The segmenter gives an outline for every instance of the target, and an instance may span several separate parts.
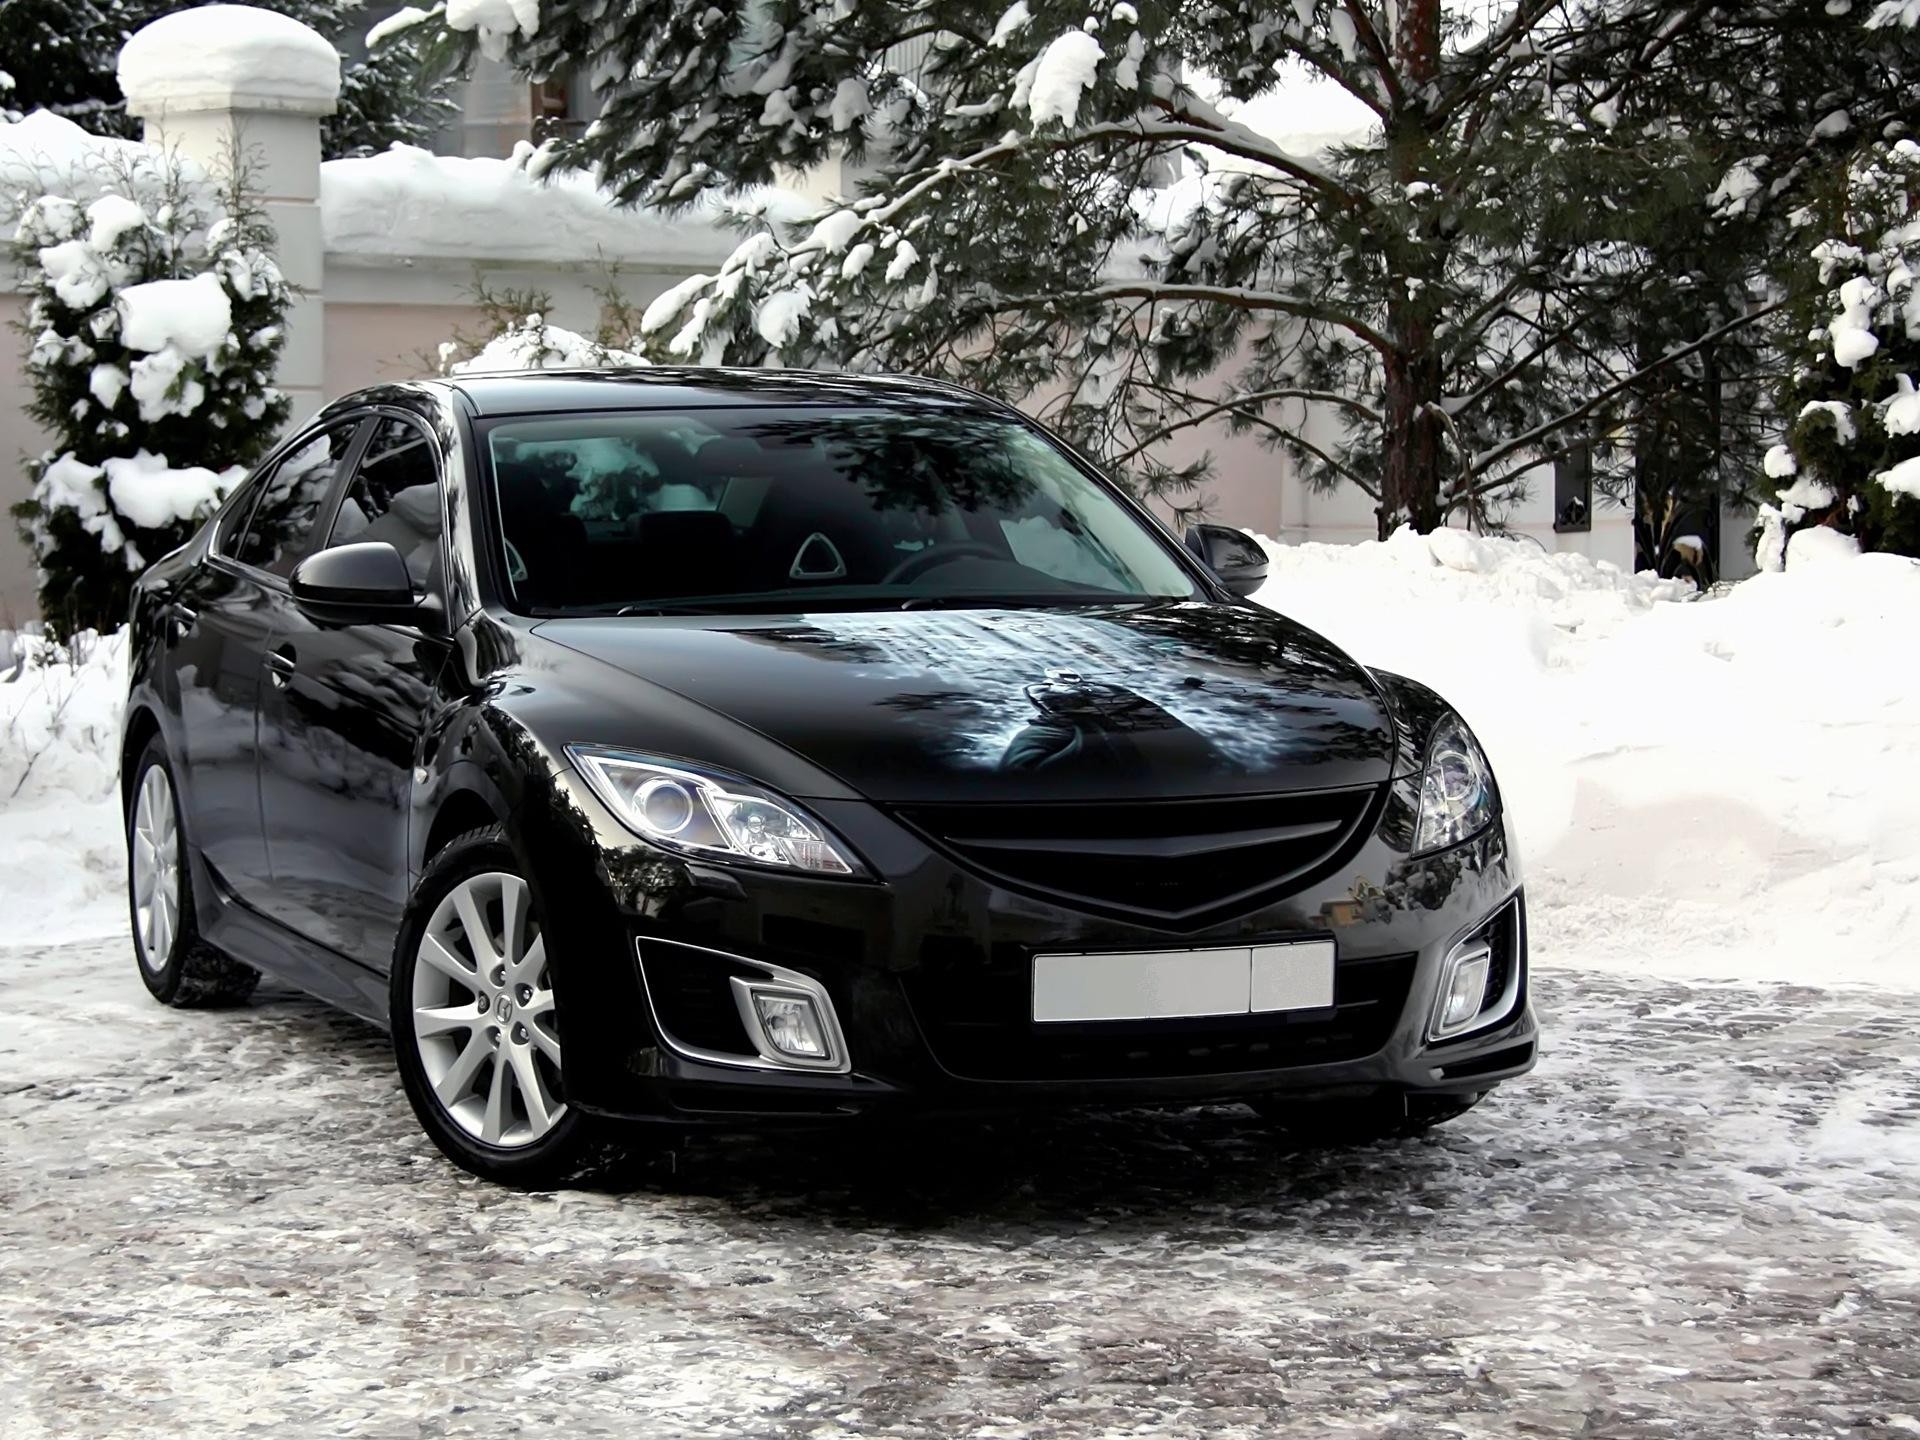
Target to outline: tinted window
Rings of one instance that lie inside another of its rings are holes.
[[[523,608],[605,610],[685,602],[707,608],[898,605],[912,600],[1057,602],[1192,596],[1194,585],[1157,535],[1043,436],[1005,417],[960,412],[822,408],[630,413],[499,420],[484,432],[512,600]]]
[[[358,427],[351,423],[313,436],[281,459],[263,484],[246,533],[232,553],[239,561],[285,578],[309,548],[316,519]]]
[[[385,541],[394,545],[405,559],[410,577],[418,588],[437,584],[442,515],[438,465],[433,447],[422,429],[398,418],[382,418],[377,422],[333,525],[327,547],[366,541]]]

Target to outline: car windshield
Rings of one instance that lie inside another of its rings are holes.
[[[532,613],[610,613],[1006,603],[1064,604],[1193,596],[1196,587],[1162,541],[1127,508],[1043,437],[1012,419],[977,413],[812,407],[592,414],[501,419],[483,432],[512,607]]]

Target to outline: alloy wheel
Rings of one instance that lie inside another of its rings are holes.
[[[495,871],[464,878],[439,902],[421,936],[412,975],[412,1027],[427,1085],[446,1114],[470,1136],[488,1145],[512,1150],[532,1145],[548,1134],[566,1111],[560,1084],[560,1047],[554,1024],[554,1002],[544,940],[532,914],[529,888],[519,876]]]
[[[180,892],[179,834],[172,787],[165,768],[150,764],[140,781],[130,832],[131,881],[134,894],[135,936],[141,964],[157,976],[167,964],[179,926]]]

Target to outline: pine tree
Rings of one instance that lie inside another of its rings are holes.
[[[1807,217],[1802,236],[1825,236],[1806,253],[1790,311],[1800,342],[1791,353],[1796,364],[1784,388],[1782,411],[1789,423],[1784,442],[1767,456],[1768,475],[1787,484],[1776,504],[1762,508],[1758,557],[1764,569],[1783,566],[1789,539],[1800,529],[1824,525],[1852,538],[1862,548],[1920,556],[1920,268],[1920,144],[1904,139],[1865,147],[1826,204]]]
[[[1157,460],[1161,441],[1211,421],[1259,434],[1323,484],[1357,484],[1375,498],[1382,532],[1405,520],[1427,530],[1452,515],[1494,517],[1527,471],[1582,431],[1608,446],[1648,378],[1751,316],[1709,307],[1684,345],[1619,333],[1618,322],[1663,280],[1646,242],[1697,213],[1710,156],[1648,96],[1684,89],[1716,29],[1738,16],[1822,10],[1801,0],[1674,6],[1661,0],[1523,0],[1481,16],[1435,0],[1212,0],[1198,7],[1134,0],[1073,7],[1054,0],[941,0],[909,7],[868,0],[721,0],[545,1],[530,34],[518,7],[462,7],[497,28],[445,33],[440,44],[505,54],[531,73],[595,76],[604,112],[587,134],[557,147],[555,163],[594,168],[623,201],[675,208],[767,183],[838,153],[870,175],[857,196],[805,226],[762,212],[719,274],[686,284],[649,309],[643,329],[654,357],[904,369],[947,374],[1036,405],[1071,438],[1165,495],[1189,493],[1205,469]],[[1281,78],[1330,80],[1373,113],[1375,133],[1314,157],[1291,152],[1235,117]]]
[[[21,534],[39,563],[41,614],[57,632],[111,628],[124,618],[132,582],[147,563],[184,542],[286,422],[290,402],[271,383],[283,344],[289,290],[271,258],[272,233],[246,189],[243,169],[215,195],[173,163],[143,174],[124,174],[117,189],[88,185],[89,201],[49,193],[28,205],[17,228],[15,258],[32,299],[23,330],[29,339],[30,412],[55,439],[32,464],[32,496],[14,508]]]
[[[173,11],[191,8],[202,0],[0,0],[0,71],[12,75],[14,87],[0,96],[0,112],[12,119],[42,107],[98,133],[137,137],[139,124],[127,116],[116,78],[118,52],[128,37],[151,20]],[[339,110],[323,124],[323,153],[328,158],[375,153],[396,142],[424,144],[458,109],[450,94],[458,76],[425,62],[413,39],[400,33],[366,58],[344,62]],[[262,6],[297,18],[348,51],[356,50],[357,31],[367,24],[358,0],[257,0]]]

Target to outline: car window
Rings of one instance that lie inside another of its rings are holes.
[[[231,553],[236,560],[282,577],[288,576],[310,547],[316,520],[359,425],[351,422],[315,435],[285,455],[265,479],[245,534]]]
[[[1044,436],[1007,416],[974,412],[872,408],[766,408],[502,418],[483,430],[511,603],[533,610],[608,610],[684,601],[729,608],[896,605],[917,599],[983,603],[1191,597],[1196,587],[1160,537]]]
[[[325,548],[366,541],[387,541],[401,553],[415,587],[429,588],[438,583],[442,512],[439,468],[435,451],[424,430],[407,420],[389,416],[378,420],[333,523]]]

